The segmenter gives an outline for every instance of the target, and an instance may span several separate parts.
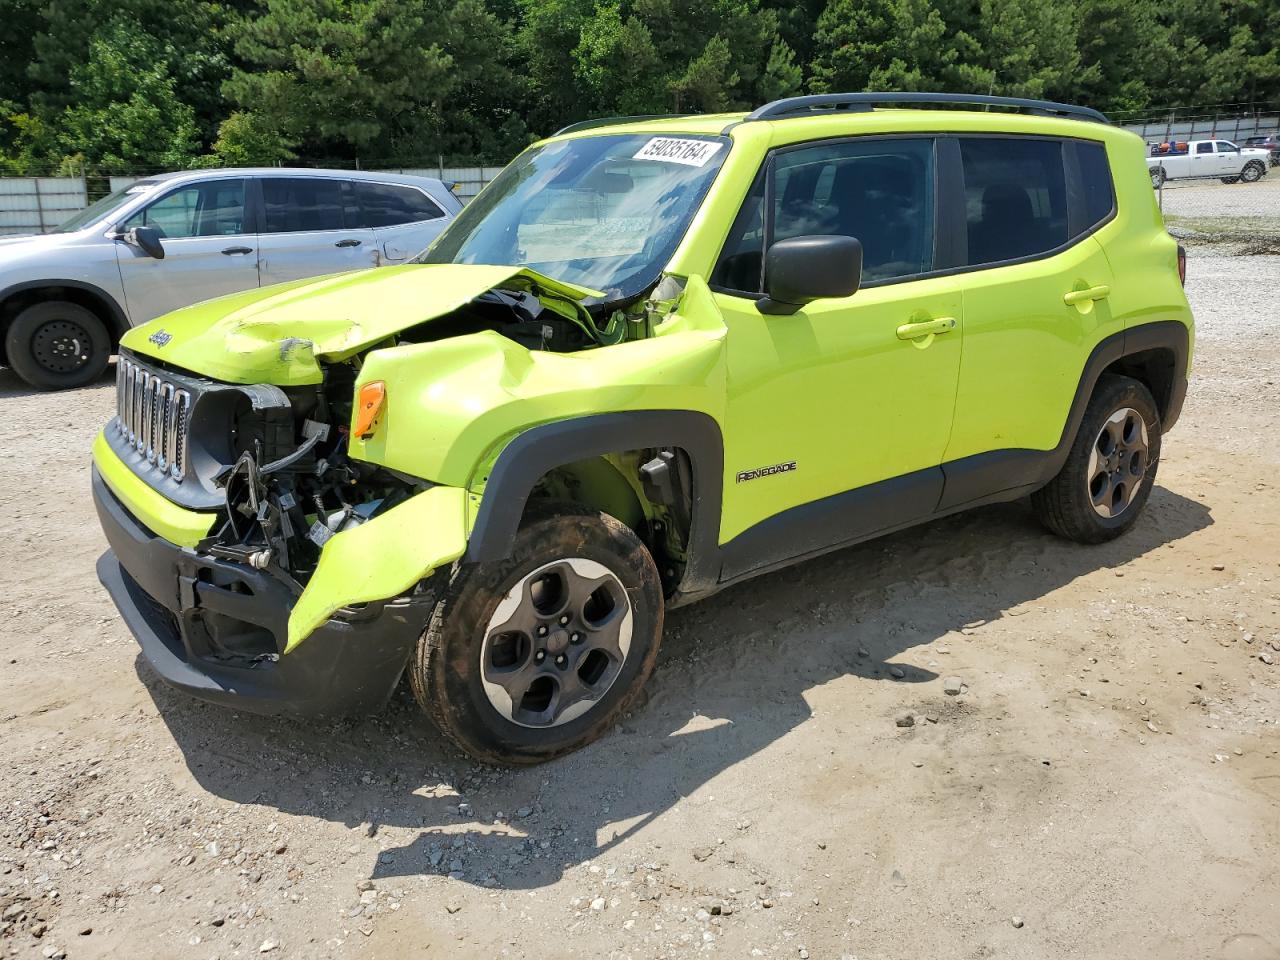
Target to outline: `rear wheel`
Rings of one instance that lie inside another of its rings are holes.
[[[418,702],[443,733],[474,758],[491,763],[534,764],[577,749],[602,736],[638,695],[656,660],[663,620],[663,599],[658,572],[648,551],[631,530],[609,515],[567,509],[538,515],[518,532],[511,556],[498,562],[457,565],[443,597],[437,602],[410,667],[410,683]]]
[[[16,373],[31,386],[46,390],[61,389],[85,385],[99,378],[106,368],[111,350],[111,340],[101,319],[87,308],[68,301],[44,301],[23,309],[11,322],[5,340],[6,357]]]
[[[1151,169],[1150,174],[1153,188],[1160,188],[1166,179],[1166,174],[1162,167],[1156,167]]]
[[[1259,162],[1252,161],[1241,171],[1240,178],[1243,182],[1250,183],[1256,182],[1261,179],[1265,171]]]
[[[1161,420],[1152,396],[1143,384],[1125,376],[1106,376],[1098,382],[1065,463],[1053,481],[1032,496],[1032,506],[1044,525],[1056,534],[1082,543],[1099,543],[1120,536],[1135,523],[1148,498],[1156,476],[1161,442]]]

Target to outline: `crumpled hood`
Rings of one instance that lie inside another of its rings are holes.
[[[322,379],[318,360],[341,360],[404,329],[450,313],[491,289],[543,290],[576,302],[603,294],[514,266],[443,264],[411,264],[358,271],[276,285],[211,300],[167,314],[128,332],[120,343],[129,350],[222,381],[236,383],[268,383],[284,386],[317,383]]]

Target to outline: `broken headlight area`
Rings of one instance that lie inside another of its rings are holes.
[[[326,368],[325,383],[311,388],[268,388],[279,395],[271,404],[254,403],[240,412],[233,436],[235,462],[214,480],[225,496],[224,518],[214,534],[198,544],[196,551],[267,571],[299,593],[316,568],[323,545],[337,533],[353,528],[405,501],[431,484],[346,456],[354,370],[344,364]]]

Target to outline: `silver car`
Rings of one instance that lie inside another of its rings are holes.
[[[266,168],[192,171],[148,177],[107,196],[46,235],[0,239],[0,359],[32,386],[49,389],[77,386],[100,377],[119,338],[127,328],[192,303],[254,287],[408,260],[429,245],[462,206],[441,180],[413,176],[346,171]]]

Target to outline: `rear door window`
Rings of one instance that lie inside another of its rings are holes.
[[[378,228],[432,220],[445,216],[443,210],[420,189],[407,185],[354,181],[353,186],[362,211],[363,221],[362,226]]]
[[[1034,257],[1064,245],[1069,237],[1067,192],[1062,141],[1049,139],[962,137],[960,143],[965,195],[965,212],[969,266],[977,266]]]
[[[340,230],[353,225],[344,199],[343,181],[321,178],[267,178],[262,181],[264,216],[264,233],[311,232]]]
[[[1212,154],[1214,149],[1212,141],[1202,141],[1196,145],[1196,154]]]

